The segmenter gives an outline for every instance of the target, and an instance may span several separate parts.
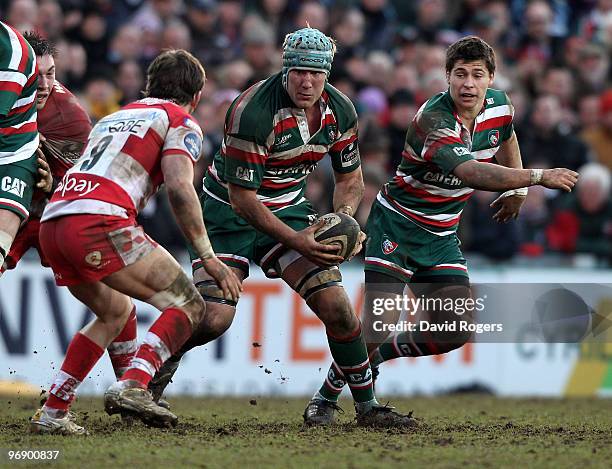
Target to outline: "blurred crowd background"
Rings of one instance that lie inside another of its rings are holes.
[[[140,96],[148,63],[163,48],[185,48],[200,58],[207,72],[206,94],[195,114],[206,134],[205,151],[194,182],[199,190],[203,172],[221,143],[224,114],[232,100],[247,86],[280,70],[280,47],[286,33],[309,24],[334,37],[339,46],[329,81],[352,99],[360,115],[360,145],[366,190],[357,218],[363,225],[378,190],[394,171],[400,159],[406,127],[422,103],[432,95],[446,89],[445,50],[450,43],[467,34],[479,35],[494,47],[498,62],[494,87],[507,91],[515,107],[515,126],[525,167],[567,167],[582,172],[579,182],[572,194],[561,194],[537,186],[531,188],[519,220],[501,226],[491,220],[494,211],[488,206],[498,194],[477,192],[465,210],[460,235],[472,266],[501,264],[603,267],[612,265],[612,95],[610,62],[612,47],[612,0],[337,0],[315,1],[263,0],[0,0],[1,18],[22,31],[36,30],[57,44],[57,78],[76,94],[94,122]],[[177,255],[184,253],[183,237],[172,222],[166,198],[158,195],[142,214],[142,224],[156,239]],[[309,178],[308,195],[321,214],[331,211],[333,175],[326,159]]]

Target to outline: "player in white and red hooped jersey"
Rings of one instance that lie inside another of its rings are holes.
[[[99,214],[132,218],[142,209],[164,181],[161,162],[166,155],[180,154],[190,158],[195,163],[199,157],[203,139],[200,127],[186,111],[171,101],[155,98],[146,98],[128,105],[99,121],[90,134],[87,145],[79,162],[67,172],[57,188],[44,212],[43,221],[70,214]],[[64,285],[69,280],[62,278],[57,281]]]
[[[136,214],[164,182],[178,223],[189,242],[206,259],[205,267],[229,300],[237,299],[240,293],[240,285],[235,275],[214,254],[206,233],[198,200],[193,184],[193,166],[199,155],[202,143],[201,129],[190,115],[200,100],[205,74],[200,62],[185,50],[164,51],[151,64],[147,73],[146,98],[131,104],[99,121],[92,131],[81,158],[65,175],[43,213],[40,231],[40,243],[54,272],[57,285],[67,285],[72,294],[92,310],[98,318],[74,336],[60,370],[54,378],[47,401],[31,420],[30,429],[35,432],[84,434],[84,428],[76,424],[69,410],[77,388],[102,355],[104,350],[124,327],[132,309],[131,297],[147,302],[163,312],[149,330],[126,372],[105,394],[105,407],[108,414],[128,412],[155,426],[175,425],[178,417],[155,403],[146,388],[151,378],[167,358],[177,351],[189,337],[204,315],[205,303],[179,264],[150,238],[136,222]]]

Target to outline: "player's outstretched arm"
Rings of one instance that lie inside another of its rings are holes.
[[[562,190],[570,192],[577,180],[579,174],[566,168],[542,169],[522,169],[508,168],[498,165],[480,163],[474,159],[459,164],[453,171],[453,174],[460,178],[466,185],[475,189],[500,192],[535,185],[541,185],[548,188]]]
[[[193,185],[193,163],[187,156],[180,154],[170,154],[163,156],[161,166],[170,204],[180,228],[200,258],[206,271],[212,276],[217,284],[223,291],[225,297],[234,301],[238,301],[242,287],[236,275],[215,256],[207,235],[197,194]]]
[[[336,255],[337,247],[330,245],[324,245],[314,240],[314,234],[317,229],[323,226],[323,222],[316,223],[302,231],[297,232],[284,223],[257,199],[256,190],[228,183],[230,201],[235,212],[258,230],[269,235],[284,245],[302,254],[316,264],[323,267],[337,265],[343,261],[342,257]]]

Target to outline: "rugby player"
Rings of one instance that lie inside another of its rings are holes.
[[[55,48],[50,42],[34,32],[25,32],[24,37],[35,52],[38,70],[38,85],[36,98],[37,118],[41,149],[49,168],[49,173],[55,181],[61,180],[65,173],[78,159],[86,143],[91,127],[90,119],[73,94],[55,78]],[[40,216],[47,202],[47,193],[40,188],[34,191],[30,216],[27,221],[20,229],[13,243],[10,251],[1,270],[14,269],[19,261],[28,249],[35,248],[38,252],[42,265],[48,267],[48,263],[40,246],[39,239]],[[137,328],[135,310],[133,310],[125,327],[107,348],[116,377],[120,377],[127,368],[137,348],[136,340]]]
[[[38,152],[39,138],[37,128],[36,92],[38,76],[35,55],[32,48],[18,31],[5,23],[0,22],[0,266],[4,265],[4,260],[9,252],[20,225],[28,219],[30,207],[38,173]],[[45,181],[39,181],[40,187],[45,187]]]
[[[76,162],[87,140],[91,127],[90,119],[71,92],[55,79],[55,66],[54,55],[56,51],[51,43],[33,32],[26,32],[23,37],[33,49],[36,57],[38,72],[38,84],[36,96],[37,120],[41,149],[52,175],[56,180],[60,180],[68,169]],[[32,205],[28,221],[22,225],[0,271],[14,269],[27,250],[33,247],[37,250],[43,266],[48,266],[38,241],[38,231],[40,224],[40,217],[47,201],[47,194],[41,190],[34,190]]]
[[[493,218],[501,223],[517,217],[527,194],[527,186],[534,185],[570,191],[576,182],[578,174],[567,169],[522,169],[520,152],[513,126],[513,106],[504,92],[491,88],[496,67],[494,50],[484,41],[476,37],[466,37],[450,45],[446,55],[446,73],[449,89],[432,97],[421,107],[408,127],[402,160],[395,175],[380,191],[370,213],[367,226],[368,238],[365,255],[365,310],[362,318],[375,378],[381,362],[399,357],[414,357],[446,353],[465,344],[472,334],[465,330],[433,332],[422,330],[403,332],[389,336],[389,331],[374,327],[374,320],[394,325],[400,317],[400,310],[392,308],[381,315],[373,313],[374,300],[398,299],[408,284],[416,298],[465,299],[471,296],[467,265],[456,234],[462,210],[475,189],[499,192],[506,191],[491,204],[498,209]],[[337,401],[346,380],[343,370],[337,363],[333,363],[322,386],[315,394],[303,414],[307,424],[328,424],[333,421]],[[416,312],[427,315],[424,319],[442,324],[463,321],[473,322],[472,314],[459,315],[434,306],[431,310]],[[495,159],[498,164],[489,164]]]
[[[204,316],[205,303],[179,264],[161,247],[150,238],[136,222],[136,216],[163,182],[166,186],[169,199],[180,227],[203,261],[203,266],[228,300],[238,300],[240,285],[235,275],[214,254],[210,246],[193,186],[193,166],[202,152],[202,132],[190,114],[199,102],[205,79],[204,68],[192,55],[182,49],[162,52],[149,66],[145,97],[100,120],[92,130],[82,156],[66,173],[43,212],[40,230],[41,247],[54,272],[57,285],[66,285],[73,295],[91,309],[98,318],[75,335],[70,344],[60,371],[55,377],[45,404],[31,419],[30,428],[35,432],[82,434],[87,432],[75,420],[69,409],[77,388],[101,356],[104,350],[125,326],[133,307],[131,297],[145,301],[163,312],[149,330],[130,367],[105,395],[106,412],[129,412],[151,425],[166,426],[176,422],[176,416],[154,403],[145,383],[167,357],[178,351]]]
[[[234,100],[226,115],[223,143],[205,177],[203,193],[200,200],[212,244],[220,259],[233,269],[242,281],[248,276],[250,261],[259,265],[268,277],[280,277],[303,298],[325,325],[331,353],[339,367],[346,372],[356,408],[358,423],[362,425],[412,425],[412,419],[393,412],[390,407],[380,406],[374,397],[370,367],[360,323],[341,284],[341,275],[337,266],[343,259],[335,254],[336,248],[314,241],[314,233],[322,224],[316,221],[317,215],[304,195],[307,176],[329,152],[336,182],[333,197],[334,210],[352,216],[362,197],[363,185],[358,146],[357,115],[350,100],[327,82],[336,47],[334,41],[316,29],[304,28],[286,35],[282,53],[283,71],[253,85]],[[194,281],[206,302],[209,313],[185,346],[167,362],[151,384],[154,397],[158,398],[174,373],[183,354],[220,336],[232,324],[237,302],[227,300],[203,268],[201,256],[191,251]],[[361,239],[354,252],[361,249]]]

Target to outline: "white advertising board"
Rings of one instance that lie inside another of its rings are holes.
[[[281,281],[267,279],[253,267],[232,326],[222,339],[188,353],[168,392],[173,393],[227,395],[310,395],[318,388],[325,376],[330,360],[323,326],[302,300]],[[580,347],[574,344],[480,344],[476,343],[443,356],[396,360],[383,365],[377,388],[379,394],[396,394],[433,393],[478,383],[501,395],[562,395],[580,353]],[[19,268],[4,275],[0,282],[0,381],[23,381],[45,389],[62,361],[64,350],[73,335],[92,315],[63,288],[56,287],[50,271],[32,263],[22,263]],[[538,272],[532,269],[524,272],[516,271],[472,272],[473,281],[502,282],[518,278],[521,282],[534,281],[575,281],[576,276],[563,271]],[[100,394],[114,378],[108,357],[103,357],[81,388],[82,393]],[[359,310],[363,275],[362,269],[343,268],[344,285]],[[140,338],[158,314],[156,310],[144,303],[137,303]],[[609,282],[610,272],[593,272],[581,275],[582,282]]]

